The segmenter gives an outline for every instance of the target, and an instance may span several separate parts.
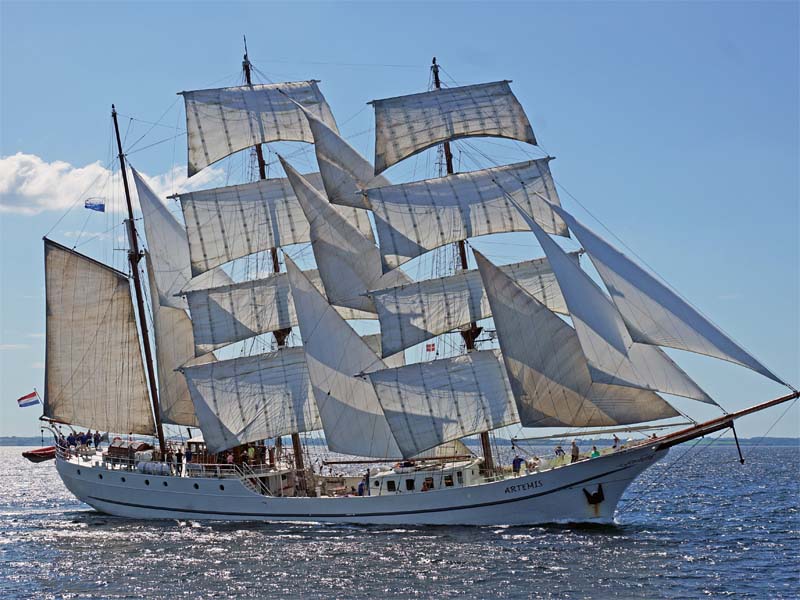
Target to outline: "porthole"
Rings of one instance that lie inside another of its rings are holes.
[[[224,489],[224,485],[221,484],[219,487],[220,490],[223,491],[224,491],[225,487]]]
[[[121,482],[125,483],[126,482],[126,478],[124,477],[125,476],[121,477]]]
[[[146,479],[144,483],[145,483],[145,485],[149,486],[150,484],[150,483],[149,479]]]
[[[168,486],[168,482],[166,481],[164,481],[162,482],[164,487],[167,487]]]
[[[102,480],[103,479],[103,475],[102,474],[98,474],[98,478]]]
[[[79,475],[81,474],[81,470],[79,468],[77,471],[78,476]]]
[[[196,483],[193,484],[194,489],[199,489],[199,485]]]

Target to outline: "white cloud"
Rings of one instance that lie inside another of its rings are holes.
[[[82,167],[76,167],[64,161],[48,162],[36,155],[19,152],[11,156],[0,157],[0,212],[28,215],[35,215],[47,211],[65,211],[73,207],[82,211],[84,201],[89,198],[100,198],[105,202],[107,211],[121,211],[125,210],[119,171],[113,173],[98,161]],[[224,174],[221,169],[212,167],[205,169],[189,181],[184,167],[175,167],[165,173],[153,176],[141,173],[145,180],[162,200],[172,193],[213,186],[222,182]],[[134,198],[136,203],[135,185],[130,181]]]
[[[31,367],[35,369],[43,369],[45,368],[45,364],[42,362],[35,362],[31,364]]]
[[[45,338],[45,333],[30,333],[25,336],[28,338],[41,339]]]

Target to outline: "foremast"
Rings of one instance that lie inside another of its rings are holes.
[[[305,470],[302,444],[298,433],[292,433],[291,438],[296,470],[302,474]],[[266,169],[266,163],[264,157],[262,144],[258,143],[254,147],[258,165],[259,179],[263,180],[267,180]],[[252,86],[252,66],[249,60],[245,36],[244,41],[244,53],[242,65],[245,81],[248,86]],[[286,346],[286,341],[291,332],[291,327],[287,328],[279,329],[273,332],[277,346],[281,348]],[[272,247],[270,250],[273,272],[277,274],[281,271],[277,247]],[[301,487],[304,487],[304,478],[301,474]]]
[[[160,409],[158,391],[156,383],[153,357],[148,332],[142,287],[139,270],[139,263],[143,255],[139,250],[138,241],[124,155],[115,107],[112,103],[112,114],[118,151],[118,155],[123,183],[128,213],[128,218],[125,222],[129,241],[129,249],[128,254],[134,285],[136,304],[150,392],[154,419],[161,453],[164,454],[166,446]]]
[[[476,341],[482,330],[475,322],[471,322],[468,327],[460,331],[468,353],[476,349]],[[484,460],[484,469],[490,473],[494,471],[494,464],[490,440],[488,432],[485,431],[479,434]],[[445,141],[442,145],[445,161],[446,175],[453,175],[454,171],[452,149],[449,141]],[[465,271],[469,269],[466,248],[465,240],[460,240],[456,243],[461,269]],[[439,66],[435,57],[433,57],[431,68],[435,89],[441,89],[441,82],[439,72]]]

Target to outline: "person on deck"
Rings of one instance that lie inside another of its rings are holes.
[[[515,477],[519,477],[521,467],[524,461],[519,455],[515,455],[515,456],[512,462],[512,470]]]
[[[592,451],[590,455],[591,458],[596,458],[600,456],[600,453],[596,447],[597,446],[592,446]]]
[[[187,464],[192,462],[193,454],[190,447],[187,447],[187,449],[185,453],[185,461]]]
[[[620,441],[617,435],[615,434],[614,433],[613,439],[613,443],[612,448],[614,451],[618,450],[620,445]]]
[[[571,463],[574,463],[578,461],[580,456],[580,451],[575,439],[572,441],[571,450]]]
[[[533,472],[538,470],[540,466],[540,460],[538,456],[534,455],[527,463],[526,467],[529,472]]]
[[[255,447],[251,445],[247,450],[248,462],[251,466],[255,464],[255,456],[256,452]]]
[[[565,456],[565,452],[560,444],[558,445],[557,445],[554,451],[555,454],[557,458],[561,458],[561,457]]]
[[[361,497],[365,495],[365,487],[366,487],[364,479],[363,479],[359,482],[357,490],[357,495]]]
[[[75,436],[74,433],[70,433],[68,437],[67,438],[67,443],[69,447],[74,447],[77,445],[77,441]]]
[[[229,451],[226,457],[226,462],[229,466],[234,464],[234,453],[231,451]]]
[[[176,465],[176,475],[180,476],[182,475],[182,471],[183,453],[181,447],[179,447],[175,455]]]
[[[101,440],[101,434],[97,430],[94,434],[93,438],[94,446],[96,450],[100,448],[99,447]]]

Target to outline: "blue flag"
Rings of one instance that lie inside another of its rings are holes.
[[[97,198],[90,198],[85,201],[85,208],[88,209],[100,212],[105,212],[105,204],[101,199]]]

